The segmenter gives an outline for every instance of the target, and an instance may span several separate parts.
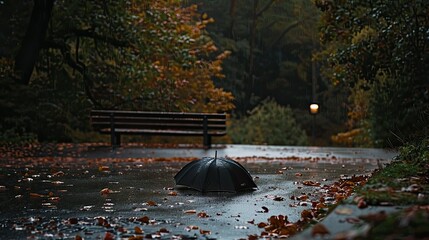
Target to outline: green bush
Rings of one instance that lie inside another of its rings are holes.
[[[413,79],[405,77],[396,79],[387,74],[377,74],[377,82],[375,82],[371,91],[370,108],[370,117],[369,121],[372,138],[376,146],[381,147],[391,147],[400,146],[407,142],[419,139],[429,134],[429,97],[426,89],[419,84]]]
[[[290,107],[284,107],[277,104],[274,100],[267,99],[253,109],[248,117],[244,117],[240,119],[233,119],[230,127],[228,133],[234,143],[249,144],[287,145],[307,145],[307,137],[304,131],[296,122]]]

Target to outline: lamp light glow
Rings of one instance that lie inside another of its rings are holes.
[[[310,113],[311,114],[317,114],[319,111],[319,105],[316,103],[312,103],[312,105],[311,103],[309,107]]]

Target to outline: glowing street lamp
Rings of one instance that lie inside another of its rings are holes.
[[[315,143],[315,139],[316,133],[315,135],[316,127],[316,116],[319,112],[320,108],[318,103],[317,103],[314,102],[309,105],[309,112],[312,116],[313,114],[312,125],[312,142]]]
[[[309,108],[310,114],[315,115],[319,113],[319,104],[315,103],[311,103],[309,106]]]

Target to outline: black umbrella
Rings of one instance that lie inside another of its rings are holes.
[[[217,158],[215,155],[215,158],[207,157],[201,158],[203,159],[193,161],[184,166],[174,177],[177,185],[181,185],[204,192],[235,192],[245,190],[255,190],[257,187],[248,171],[239,163],[233,160],[225,158]]]

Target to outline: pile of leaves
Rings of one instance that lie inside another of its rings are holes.
[[[288,221],[288,217],[283,215],[274,215],[269,218],[267,222],[261,222],[256,225],[263,230],[260,235],[253,235],[249,236],[249,239],[267,238],[273,237],[278,238],[283,238],[292,236],[300,232],[310,225],[314,225],[312,229],[312,234],[313,236],[329,234],[328,230],[320,221],[327,215],[330,207],[333,207],[340,203],[352,194],[355,187],[363,186],[367,182],[368,176],[353,176],[349,177],[345,176],[331,185],[321,185],[320,183],[311,181],[303,181],[303,185],[310,186],[319,187],[322,194],[321,196],[317,195],[315,200],[313,195],[309,194],[304,194],[300,196],[291,196],[290,198],[298,202],[294,205],[290,205],[290,207],[303,206],[311,206],[311,209],[306,209],[301,212],[301,218],[296,222],[292,222]],[[366,206],[363,201],[358,201],[358,204],[361,208]]]

